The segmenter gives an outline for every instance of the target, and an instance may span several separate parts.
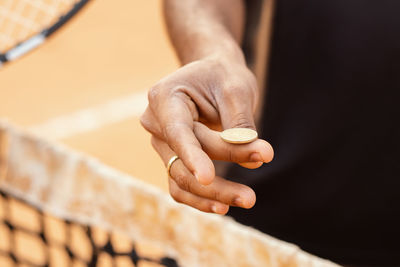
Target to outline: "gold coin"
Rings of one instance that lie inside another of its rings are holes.
[[[227,129],[220,133],[221,138],[226,142],[236,144],[242,144],[249,143],[257,139],[258,135],[256,131],[251,129],[245,128],[230,128],[232,129]]]

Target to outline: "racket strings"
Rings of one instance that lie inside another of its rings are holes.
[[[69,11],[78,0],[8,0],[0,2],[0,52],[4,52],[15,46],[22,41],[23,41],[49,27],[53,24],[64,14]]]

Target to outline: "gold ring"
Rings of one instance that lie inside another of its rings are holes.
[[[172,156],[174,157],[170,157],[172,158],[168,161],[167,168],[168,177],[171,177],[171,175],[170,171],[173,163],[178,159],[180,158],[176,155]]]

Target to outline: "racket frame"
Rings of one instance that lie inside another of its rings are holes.
[[[15,46],[4,53],[0,53],[0,68],[4,64],[8,62],[13,61],[17,59],[36,48],[42,44],[49,37],[60,28],[68,21],[86,5],[90,0],[81,0],[73,5],[73,6],[67,13],[63,15],[51,26],[47,28],[25,40],[19,43]]]

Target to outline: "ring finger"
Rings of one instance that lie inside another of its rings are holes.
[[[206,186],[200,184],[185,166],[182,161],[178,160],[173,163],[170,169],[170,176],[179,187],[182,190],[203,198],[233,206],[238,206],[244,208],[251,208],[255,202],[255,194],[253,190],[247,186],[227,180],[217,176],[213,179],[212,183]],[[153,135],[152,139],[152,143],[154,147],[160,155],[164,162],[168,162],[170,158],[174,156],[174,152],[170,149],[166,143],[161,140],[156,138]]]
[[[170,193],[174,200],[180,203],[185,204],[202,211],[207,212],[211,212],[223,215],[227,213],[229,209],[229,205],[224,204],[217,201],[214,201],[206,198],[200,197],[189,192],[182,190],[172,178],[169,178],[169,187]]]

